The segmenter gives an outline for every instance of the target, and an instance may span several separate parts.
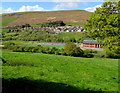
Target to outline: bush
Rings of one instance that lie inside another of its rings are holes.
[[[88,53],[84,53],[84,57],[89,58],[93,58],[95,56],[92,54]]]
[[[51,27],[54,26],[52,27],[61,26],[65,26],[66,24],[62,21],[53,21],[55,22],[50,22],[44,23],[40,26],[45,27]]]
[[[93,50],[88,49],[84,50],[84,57],[91,58],[95,56],[91,53],[94,53],[91,51]]]
[[[92,50],[92,53],[97,53],[97,51],[96,50]]]
[[[71,56],[73,56],[78,57],[83,56],[84,52],[83,51],[80,47],[77,47],[77,45],[71,42],[67,42],[69,43],[66,43],[64,47],[64,52],[65,50],[66,55]]]
[[[95,50],[89,49],[85,49],[87,50],[83,50],[87,53],[97,53],[97,51]]]
[[[84,53],[84,52],[80,47],[76,47],[74,52],[73,56],[78,57],[82,57]]]
[[[106,51],[106,58],[120,58],[120,55],[117,54],[112,51]]]
[[[70,42],[66,43],[64,47],[65,53],[69,56],[70,56],[74,55],[75,51],[76,46],[77,47],[74,43]]]
[[[39,52],[40,47],[38,46],[34,47],[33,47],[31,52]]]
[[[20,26],[23,28],[28,27],[31,27],[30,24],[25,24]]]
[[[51,49],[51,54],[55,54],[55,53],[58,49],[54,47],[52,48]]]
[[[56,50],[55,53],[57,55],[61,55],[60,50]]]
[[[16,44],[12,42],[6,42],[8,43],[4,43],[4,45],[3,49],[8,49],[12,50],[14,48],[12,47],[16,45]]]
[[[13,46],[13,47],[12,51],[15,52],[25,52],[24,49],[26,48],[23,46]]]

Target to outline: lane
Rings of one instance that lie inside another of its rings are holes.
[[[44,42],[42,43],[25,43],[28,45],[32,44],[35,45],[51,45],[60,46],[64,46],[66,44],[64,43],[56,43],[46,42],[48,43]],[[84,50],[86,49],[90,49],[99,51],[103,51],[103,48],[98,48],[88,47],[84,47],[80,45],[77,46]]]

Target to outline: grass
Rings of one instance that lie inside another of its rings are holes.
[[[2,33],[6,33],[9,32],[9,29],[2,29]]]
[[[97,51],[97,53],[94,53],[94,57],[98,58],[105,57],[106,56],[106,52],[104,51]]]
[[[50,47],[51,48],[55,47],[59,49],[65,48],[64,47],[64,46],[52,45],[40,45],[43,47]],[[39,46],[34,44],[28,44],[30,45],[26,45],[29,46]]]
[[[3,41],[3,45],[5,43],[10,43],[10,42],[18,44],[31,43],[34,41],[22,41],[12,40],[10,41]]]
[[[82,26],[84,26],[84,23],[80,22],[73,22],[75,23],[70,22],[66,22],[66,25],[79,26],[77,25]]]
[[[58,37],[63,38],[69,38],[67,37],[71,38],[75,38],[77,40],[81,38],[82,36],[84,39],[85,35],[81,32],[66,32],[59,34]]]
[[[2,27],[6,26],[10,23],[17,19],[16,17],[3,17],[2,20]]]
[[[61,46],[53,45],[42,45],[40,46],[47,47],[51,47],[49,48],[55,47],[59,49],[65,48],[63,47],[65,46]]]
[[[62,84],[66,84],[67,86],[69,85],[78,89],[87,89],[95,91],[101,90],[104,91],[118,91],[118,60],[116,59],[108,59],[90,58],[72,57],[66,56],[54,55],[38,53],[31,53],[17,52],[13,52],[5,50],[3,50],[3,52],[2,57],[10,64],[14,64],[11,66],[7,65],[2,67],[3,68],[2,73],[3,71],[3,75],[2,77],[6,80],[10,79],[14,81],[14,79],[17,80],[27,77],[31,79],[33,81],[37,81],[38,83],[36,84],[40,83],[39,80],[43,80],[49,82],[56,83],[57,85]],[[48,82],[48,86],[43,86],[43,89],[45,89],[51,86]],[[45,93],[48,91],[46,89],[46,92],[42,92]],[[15,65],[18,63],[20,65]],[[11,81],[13,85],[15,84]],[[55,87],[56,87],[56,85],[52,86]],[[53,93],[56,91],[52,90],[55,91],[51,93]],[[21,64],[24,63],[23,65]],[[68,92],[71,93],[73,92]]]

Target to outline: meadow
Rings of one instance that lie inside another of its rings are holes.
[[[67,38],[74,39],[78,42],[82,42],[82,40],[86,39],[86,35],[82,32],[65,32],[58,35],[59,38],[69,39]]]
[[[19,93],[23,91],[28,91],[26,92],[32,93],[32,91],[36,91],[36,93],[40,92],[45,93],[82,93],[86,92],[86,93],[90,92],[93,93],[93,91],[118,91],[118,61],[117,59],[95,58],[90,58],[74,57],[58,55],[50,54],[34,53],[16,52],[12,52],[7,50],[3,50],[2,58],[3,58],[6,63],[3,63],[3,71],[2,69],[3,76],[2,74],[3,82],[3,91],[8,91],[4,89],[8,87],[9,92],[13,90],[18,92]],[[9,83],[9,88],[8,86]]]
[[[47,47],[51,48],[56,47],[54,48],[60,49],[64,48],[64,46],[56,45],[40,45],[43,47]],[[33,44],[28,44],[30,45],[26,45],[30,47],[31,46],[32,47],[37,46],[39,45]]]
[[[3,17],[2,20],[2,27],[6,26],[7,25],[11,22],[15,21],[17,18],[15,17]]]

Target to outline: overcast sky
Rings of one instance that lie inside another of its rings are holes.
[[[98,0],[86,0],[86,2],[81,0],[42,0],[44,1],[40,0],[34,0],[34,2],[30,0],[29,1],[28,3],[26,0],[22,1],[24,0],[19,0],[20,2],[12,0],[11,1],[9,0],[4,0],[3,2],[2,0],[2,5],[0,7],[0,13],[9,13],[18,12],[33,11],[50,11],[65,10],[84,10],[92,12],[94,12],[96,8],[100,7],[102,5],[103,1],[99,0],[101,1]],[[91,1],[92,1],[91,3],[90,1]],[[94,3],[93,1],[95,1]]]

